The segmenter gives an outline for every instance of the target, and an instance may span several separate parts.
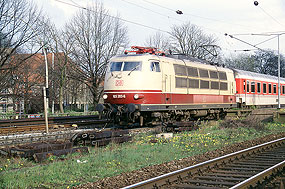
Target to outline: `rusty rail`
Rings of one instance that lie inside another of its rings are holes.
[[[248,185],[253,185],[255,183],[264,179],[264,174],[259,172],[264,171],[263,167],[268,164],[272,164],[272,162],[269,163],[270,160],[279,160],[284,161],[285,151],[285,137],[277,140],[269,142],[246,149],[201,163],[179,170],[172,172],[144,181],[128,186],[124,187],[124,189],[135,188],[158,188],[164,186],[171,186],[175,183],[177,184],[173,187],[180,188],[186,187],[190,188],[196,186],[206,187],[210,188],[211,185],[219,188],[226,187],[233,187],[239,183],[245,180],[255,180]],[[272,151],[276,148],[281,157],[274,157],[270,156],[271,153],[275,153]],[[256,165],[246,162],[246,159],[253,161],[253,164],[257,163]],[[283,165],[284,169],[284,163],[281,163],[281,166],[278,165],[278,169],[279,171]],[[242,161],[244,162],[237,165],[232,162],[239,162]],[[267,155],[261,156],[257,156],[263,152]],[[226,178],[229,174],[233,176],[229,178]],[[273,168],[276,172],[277,165]],[[241,172],[234,172],[234,170],[238,170]],[[254,157],[258,157],[258,160],[255,160]],[[260,166],[258,163],[264,162]],[[241,171],[247,171],[246,174]],[[220,174],[220,178],[216,177]],[[253,179],[246,179],[251,177]],[[251,156],[253,159],[251,160]]]

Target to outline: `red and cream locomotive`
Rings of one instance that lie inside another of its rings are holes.
[[[277,79],[276,77],[244,71],[230,69],[210,64],[201,60],[178,55],[165,55],[161,52],[157,52],[155,48],[146,48],[134,46],[135,54],[127,54],[115,57],[111,59],[106,73],[104,85],[104,104],[97,105],[97,110],[108,117],[113,119],[117,123],[122,123],[126,122],[131,123],[137,122],[141,125],[148,124],[155,124],[159,122],[185,121],[193,119],[197,117],[207,117],[205,116],[218,117],[226,109],[237,107],[237,105],[275,105],[277,96]],[[285,104],[285,79],[282,79],[282,98],[281,102]]]

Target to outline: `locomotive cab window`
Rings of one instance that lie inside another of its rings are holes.
[[[111,62],[110,70],[111,72],[116,71],[121,71],[122,66],[123,62]]]
[[[257,83],[257,93],[261,93],[261,83]]]
[[[141,64],[142,66],[141,62],[124,62],[124,66],[123,71],[141,71],[141,66],[142,68]]]
[[[243,84],[243,91],[246,92],[246,83],[244,79]]]
[[[249,81],[247,81],[247,93],[249,93],[250,89]]]
[[[273,93],[276,94],[277,92],[277,88],[275,83],[273,86]]]
[[[268,84],[268,93],[271,94],[272,92],[272,84]]]
[[[263,83],[263,93],[266,94],[267,92],[267,84],[265,83]]]
[[[255,93],[255,82],[251,82],[251,93]]]
[[[283,84],[282,87],[282,94],[285,94],[285,86]]]
[[[151,62],[150,65],[150,71],[155,72],[160,72],[161,71],[160,68],[159,62]]]

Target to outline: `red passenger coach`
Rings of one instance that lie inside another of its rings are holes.
[[[237,88],[236,95],[236,100],[239,104],[240,106],[244,105],[248,106],[253,105],[259,106],[276,105],[278,104],[278,78],[274,76],[256,73],[240,70],[234,70],[235,72],[236,84]],[[280,103],[285,105],[285,79],[281,77],[280,81],[281,89]]]
[[[147,124],[154,124],[158,122],[169,122],[183,120],[189,120],[199,116],[218,116],[224,109],[229,108],[236,107],[236,99],[235,94],[236,88],[234,74],[233,70],[213,65],[211,65],[207,62],[192,58],[187,58],[183,56],[174,55],[166,56],[162,53],[150,48],[134,47],[138,49],[135,54],[131,55],[126,54],[112,58],[106,72],[104,87],[104,104],[97,105],[97,110],[101,113],[113,119],[116,123],[129,122],[139,122],[140,125]]]

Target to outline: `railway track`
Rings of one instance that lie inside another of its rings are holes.
[[[109,123],[105,120],[99,120],[98,116],[73,116],[71,117],[50,117],[49,120],[49,129],[67,128],[71,128],[75,126],[77,127],[85,128],[89,126],[99,125],[103,125],[107,123]],[[21,132],[36,131],[46,130],[44,119],[42,118],[37,118],[33,119],[13,120],[0,120],[0,134],[8,134]]]
[[[135,184],[125,187],[125,189],[134,188],[195,188],[199,189],[222,188],[250,188],[248,187],[264,188],[266,184],[275,178],[276,176],[285,175],[285,137],[277,140],[266,143],[243,150],[217,158],[172,172]],[[281,180],[279,186],[280,188],[284,186],[283,180]]]

